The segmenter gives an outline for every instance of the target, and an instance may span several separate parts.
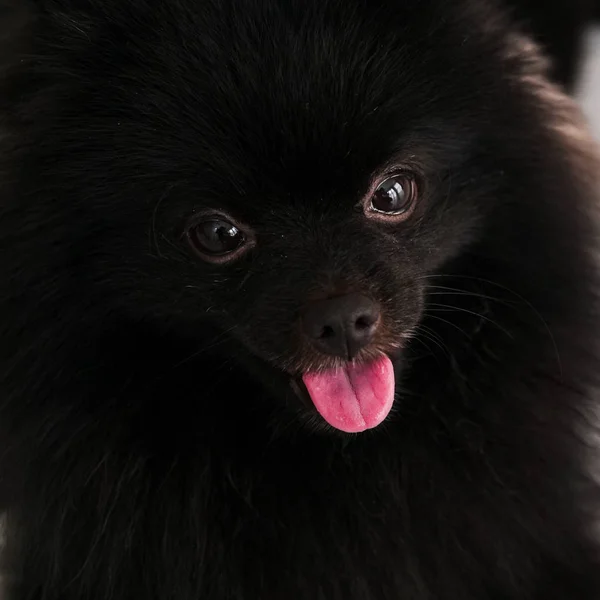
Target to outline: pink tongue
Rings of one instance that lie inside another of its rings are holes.
[[[366,364],[355,365],[350,363],[342,368],[322,373],[308,373],[303,376],[303,381],[316,408],[323,418],[332,426],[345,432],[359,432],[378,426],[388,415],[394,400],[394,391],[395,387],[393,366],[389,358],[384,356],[374,361]]]

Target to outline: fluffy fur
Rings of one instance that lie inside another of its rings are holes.
[[[170,0],[42,0],[3,4],[0,99],[0,451],[1,495],[7,514],[7,562],[13,578],[10,600],[141,600],[597,600],[600,572],[592,525],[597,490],[588,474],[586,432],[598,372],[597,237],[598,164],[576,108],[547,77],[547,67],[533,44],[498,5],[482,0]],[[393,415],[373,431],[354,436],[333,432],[292,390],[291,377],[329,361],[297,340],[297,313],[305,301],[343,290],[366,292],[382,303],[386,336],[374,351],[392,353],[399,373]],[[257,246],[232,264],[211,266],[192,254],[181,235],[190,216],[204,210],[225,211],[254,229]],[[396,227],[370,221],[355,207],[380,169],[388,163],[408,165],[421,176],[420,198],[412,219]],[[394,350],[409,328],[413,337],[401,353]]]
[[[580,60],[582,52],[582,35],[592,19],[600,19],[600,0],[555,1],[541,0],[507,0],[513,16],[522,27],[536,38],[542,46],[544,51],[553,57],[553,63],[548,74],[554,79],[568,87],[572,87],[576,80]]]

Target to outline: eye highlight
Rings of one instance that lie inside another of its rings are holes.
[[[249,240],[248,236],[243,232],[239,226],[218,215],[204,217],[204,218],[191,224],[186,231],[187,240],[192,249],[203,259],[215,263],[223,263],[237,258],[247,245]]]
[[[366,200],[365,205],[365,212],[367,216],[388,220],[402,220],[409,217],[414,209],[418,195],[418,189],[415,177],[409,173],[400,173],[388,177],[379,183],[375,189]]]

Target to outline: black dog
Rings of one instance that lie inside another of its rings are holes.
[[[571,73],[545,76],[549,67],[507,11],[485,0],[39,0],[31,5],[20,0],[2,8],[0,111],[0,471],[7,526],[6,556],[14,600],[591,600],[599,597],[600,572],[592,522],[598,492],[588,473],[590,410],[599,370],[597,241],[598,163],[576,109],[550,77],[567,81]]]

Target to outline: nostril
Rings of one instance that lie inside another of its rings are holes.
[[[360,331],[371,329],[377,320],[371,316],[367,315],[362,315],[356,319],[355,324],[355,328]]]
[[[324,326],[321,332],[320,339],[329,339],[335,336],[335,332],[333,328],[331,326],[325,325],[327,326]]]

